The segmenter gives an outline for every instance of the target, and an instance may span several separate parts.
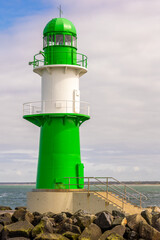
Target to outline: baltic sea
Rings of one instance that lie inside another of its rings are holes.
[[[27,192],[32,191],[35,187],[35,185],[0,185],[0,205],[3,206],[8,206],[12,208],[13,209],[18,206],[26,206],[26,198]],[[131,187],[138,191],[147,196],[148,200],[145,201],[143,205],[143,207],[154,206],[159,206],[160,208],[160,185],[132,185]]]

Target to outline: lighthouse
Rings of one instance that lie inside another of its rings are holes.
[[[36,189],[51,189],[55,190],[62,189],[82,189],[84,181],[84,166],[81,161],[80,146],[80,139],[79,130],[82,123],[89,119],[89,104],[80,100],[80,92],[79,83],[80,77],[84,75],[87,71],[87,57],[83,54],[77,52],[77,34],[76,29],[72,22],[64,18],[55,18],[48,22],[43,31],[43,50],[34,56],[33,61],[28,64],[33,65],[33,72],[41,76],[41,100],[37,102],[24,103],[24,111],[23,118],[34,124],[40,128],[39,154],[36,185]],[[67,181],[70,177],[70,182]]]

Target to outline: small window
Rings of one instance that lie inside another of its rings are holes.
[[[56,45],[63,45],[63,35],[56,35]]]
[[[69,35],[65,35],[65,45],[71,46],[71,36]]]
[[[54,35],[49,35],[49,46],[50,46],[54,45]]]
[[[43,42],[43,46],[44,48],[47,47],[47,37],[48,36],[44,37]]]
[[[77,47],[77,41],[76,37],[73,36],[72,41],[72,45],[73,47]]]

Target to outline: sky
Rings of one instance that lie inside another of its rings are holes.
[[[77,30],[78,38],[78,52],[88,55],[88,73],[80,78],[81,101],[86,101],[90,103],[91,119],[80,126],[81,148],[81,157],[85,167],[85,176],[101,176],[114,177],[121,181],[160,181],[159,171],[160,167],[160,0],[153,0],[86,0],[77,1],[71,0],[10,0],[6,1],[2,0],[0,6],[0,70],[0,108],[1,112],[0,121],[0,182],[35,182],[37,169],[39,141],[39,128],[23,119],[23,103],[39,101],[41,96],[40,76],[34,73],[28,63],[42,48],[42,39],[44,26],[52,19],[59,16],[57,7],[62,4],[63,16],[73,22]]]

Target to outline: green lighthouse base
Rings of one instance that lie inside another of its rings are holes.
[[[33,123],[41,128],[40,132],[40,136],[39,155],[37,176],[36,187],[38,189],[79,189],[83,188],[84,178],[84,167],[81,161],[80,152],[80,148],[79,127],[82,123],[90,118],[88,115],[77,114],[67,113],[63,113],[58,114],[54,113],[55,114],[45,114],[25,115],[24,118],[29,121]],[[70,177],[70,182],[68,182],[68,177]]]

